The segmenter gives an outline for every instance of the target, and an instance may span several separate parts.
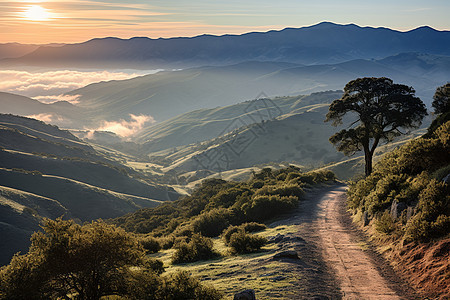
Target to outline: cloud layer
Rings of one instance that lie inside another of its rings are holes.
[[[143,73],[132,72],[128,73],[124,72],[96,71],[85,71],[87,72],[68,70],[51,71],[43,72],[32,72],[12,70],[0,70],[0,91],[14,93],[34,98],[43,102],[49,103],[62,100],[76,103],[78,97],[62,95],[64,93],[82,87],[95,82],[127,79],[141,75]]]
[[[112,132],[123,138],[129,137],[135,134],[144,127],[143,126],[149,123],[151,124],[155,122],[154,118],[148,115],[138,115],[130,114],[130,120],[128,121],[122,119],[118,121],[105,121],[98,127],[94,129],[91,128],[87,129],[90,133],[87,138],[92,138],[94,131],[107,131]]]

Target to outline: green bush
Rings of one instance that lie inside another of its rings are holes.
[[[247,232],[245,233],[251,232],[255,232],[263,230],[267,228],[266,225],[254,222],[249,222],[251,223],[244,223],[238,226],[230,226],[225,230],[223,231],[222,236],[224,240],[225,245],[229,245],[232,234],[236,233],[237,232]]]
[[[143,247],[146,250],[150,253],[156,253],[161,250],[161,246],[159,242],[156,238],[150,237],[145,237],[140,240],[140,243]]]
[[[239,225],[247,232],[256,232],[264,230],[268,227],[267,226],[263,224],[255,222],[248,222],[250,223],[246,223]]]
[[[203,284],[197,279],[192,277],[185,271],[183,272],[179,272],[169,277],[164,280],[162,288],[162,297],[159,299],[175,300],[179,299],[194,300],[200,299],[205,300],[217,300],[222,299],[223,294],[212,287]]]
[[[393,220],[391,216],[388,211],[385,211],[377,221],[376,220],[375,227],[378,232],[388,234],[395,230],[395,225]]]
[[[210,238],[204,237],[198,234],[194,234],[189,242],[182,242],[175,246],[176,250],[172,258],[172,263],[182,263],[198,261],[211,259],[220,256],[213,248],[213,243]]]
[[[301,173],[300,172],[298,176],[295,176],[291,175],[286,178],[290,180],[294,179],[298,182],[302,182],[308,184],[315,184],[328,181],[335,180],[335,175],[332,171],[328,170],[323,170],[321,171],[314,171],[305,173]]]
[[[248,196],[248,193],[251,191],[247,188],[232,187],[232,188],[227,189],[219,191],[217,194],[210,198],[207,208],[222,207],[227,208],[231,206],[237,201],[238,197],[242,196],[245,192]]]
[[[280,184],[276,185],[267,185],[257,190],[255,194],[258,195],[278,195],[282,197],[286,197],[290,196],[301,197],[304,193],[303,189],[299,186],[295,184]]]
[[[244,231],[244,229],[243,228],[239,226],[235,226],[231,225],[224,231],[222,235],[225,245],[227,245],[228,246],[230,241],[231,235],[235,233],[240,231]]]
[[[442,182],[438,182],[433,179],[429,183],[422,191],[419,196],[419,201],[418,208],[422,213],[424,219],[430,222],[436,220],[439,215],[443,214],[450,215],[450,189],[448,185]]]
[[[154,258],[150,258],[148,257],[144,260],[143,267],[146,271],[150,270],[158,275],[163,273],[165,270],[162,261]]]
[[[242,229],[231,234],[228,245],[231,247],[233,253],[243,254],[246,253],[250,253],[254,252],[259,251],[261,247],[267,244],[267,240],[263,237],[258,236],[247,233]]]
[[[406,233],[405,235],[406,241],[420,241],[424,242],[428,241],[428,237],[430,236],[430,231],[431,227],[429,222],[428,222],[423,218],[421,213],[420,213],[416,215],[408,222],[406,229]]]
[[[127,297],[124,299],[141,300],[156,300],[163,299],[163,292],[161,288],[163,285],[163,279],[154,272],[148,272],[144,270],[135,270],[130,272],[127,279],[126,291]]]
[[[450,215],[450,186],[438,181],[448,174],[450,166],[450,121],[441,126],[425,137],[413,140],[385,155],[374,167],[374,173],[356,183],[352,183],[348,192],[348,206],[355,211],[367,211],[372,215],[388,210],[394,201],[402,202],[415,209],[412,218],[407,221],[405,212],[398,221],[391,220],[386,211],[375,224],[376,229],[387,234],[402,233],[404,238],[408,241],[416,241],[425,242],[437,238],[442,238],[448,234]]]
[[[169,276],[161,277],[151,272],[135,271],[129,278],[128,290],[126,299],[139,300],[176,300],[180,299],[191,300],[203,299],[208,300],[217,300],[222,299],[222,294],[211,286],[205,285],[185,271],[179,272]]]
[[[214,209],[210,211],[205,212],[200,215],[194,220],[192,224],[194,232],[196,232],[208,237],[215,237],[221,234],[222,231],[229,226],[230,221],[231,217],[231,212],[223,207],[218,209]]]
[[[250,202],[244,204],[241,208],[244,212],[247,220],[262,221],[276,216],[282,213],[286,213],[295,208],[298,204],[299,198],[294,196],[282,197],[279,195],[257,195],[252,197]]]
[[[167,236],[158,238],[158,241],[162,249],[169,249],[173,247],[175,241],[175,237],[174,235],[171,235]]]

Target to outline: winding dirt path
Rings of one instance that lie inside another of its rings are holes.
[[[266,300],[278,299],[289,300],[293,299],[326,300],[349,299],[365,300],[376,299],[420,299],[394,272],[388,263],[366,241],[366,237],[355,228],[345,207],[346,186],[336,184],[308,189],[297,210],[269,224],[268,229],[259,233],[269,239],[270,243],[265,251],[244,255],[226,257],[217,261],[186,265],[187,269],[203,280],[218,287],[231,299],[235,293],[247,289],[255,289],[257,299]]]
[[[318,247],[321,248],[324,262],[333,269],[344,299],[410,299],[410,296],[399,296],[398,291],[403,289],[398,287],[399,282],[392,282],[391,278],[385,278],[381,273],[386,266],[380,266],[380,262],[374,261],[373,254],[364,249],[366,246],[359,237],[356,231],[349,223],[349,217],[345,212],[346,187],[344,186],[337,186],[319,196],[314,223],[314,228],[318,238]]]

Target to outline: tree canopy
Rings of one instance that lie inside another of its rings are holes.
[[[435,93],[433,97],[433,100],[432,105],[435,110],[436,115],[437,114],[441,114],[446,113],[450,111],[450,83],[449,83],[437,88]]]
[[[336,146],[338,150],[347,155],[352,155],[358,151],[364,151],[365,157],[365,173],[367,177],[372,171],[372,160],[376,147],[382,142],[387,142],[400,135],[406,133],[402,130],[414,129],[421,125],[421,121],[427,113],[425,106],[421,100],[415,96],[415,89],[401,84],[395,84],[391,79],[383,77],[379,78],[367,77],[351,81],[345,86],[343,96],[331,103],[325,122],[331,121],[334,126],[342,124],[344,116],[348,116],[351,121],[349,126],[330,137],[330,142]]]
[[[15,254],[9,265],[0,269],[0,299],[66,299],[97,300],[104,296],[119,296],[129,299],[173,300],[178,299],[200,299],[217,300],[221,298],[221,294],[212,287],[205,286],[198,280],[184,273],[179,273],[172,276],[159,276],[164,270],[162,261],[145,257],[145,251],[134,236],[115,226],[107,224],[101,221],[95,221],[81,226],[72,221],[44,219],[43,232],[33,233],[32,242],[28,253],[24,255]]]
[[[434,109],[434,113],[436,117],[428,129],[427,137],[431,137],[436,129],[440,126],[444,124],[450,120],[450,82],[444,85],[437,88],[435,93],[433,99],[432,105]]]
[[[98,221],[82,226],[76,224],[72,221],[46,219],[43,226],[44,232],[33,233],[31,246],[28,254],[14,256],[9,266],[2,270],[1,292],[19,299],[64,298],[71,294],[77,294],[79,299],[97,299],[105,295],[118,294],[124,285],[124,276],[130,266],[144,265],[145,259],[145,252],[135,239],[122,229]]]

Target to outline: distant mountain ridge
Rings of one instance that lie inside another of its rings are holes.
[[[193,110],[231,105],[250,99],[254,99],[263,92],[269,97],[297,95],[329,90],[341,90],[347,82],[359,77],[389,77],[397,83],[406,84],[415,88],[419,97],[429,106],[435,89],[448,81],[450,77],[450,56],[415,53],[405,53],[379,60],[354,60],[336,64],[312,65],[308,66],[290,63],[249,61],[227,66],[201,67],[175,71],[166,71],[125,80],[95,83],[67,93],[69,95],[78,95],[79,107],[90,112],[92,121],[105,119],[110,120],[126,119],[130,113],[151,115],[158,123]]]
[[[221,65],[237,63],[250,60],[288,62],[311,65],[337,63],[355,59],[378,59],[404,52],[420,52],[433,54],[450,55],[450,31],[439,31],[427,26],[420,27],[406,32],[402,32],[386,28],[361,27],[353,24],[341,25],[328,22],[323,22],[312,26],[297,28],[287,28],[278,31],[274,30],[266,32],[253,32],[240,35],[202,35],[194,37],[163,38],[155,39],[136,37],[128,39],[111,38],[97,38],[81,43],[64,45],[59,47],[43,46],[21,57],[0,60],[0,66],[29,65],[56,67],[123,67],[149,69],[147,68],[183,68],[204,65]]]

